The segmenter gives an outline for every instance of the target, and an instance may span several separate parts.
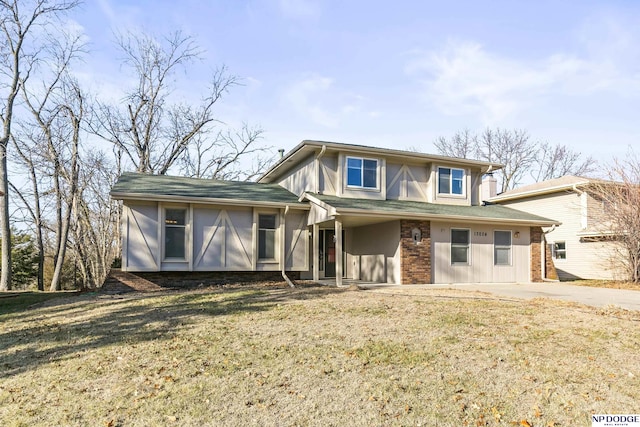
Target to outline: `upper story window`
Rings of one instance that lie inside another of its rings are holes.
[[[465,174],[463,169],[439,167],[438,170],[438,194],[460,195],[464,195],[464,178]]]
[[[374,159],[370,159],[351,157],[347,157],[347,186],[354,187],[371,188],[373,189],[378,188],[377,177],[377,171],[378,161]]]
[[[186,251],[186,221],[187,209],[165,209],[165,216],[164,250],[165,259],[173,258],[174,259],[185,259]]]

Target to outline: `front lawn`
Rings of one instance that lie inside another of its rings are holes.
[[[391,294],[320,287],[294,289],[266,287],[114,296],[86,295],[49,301],[37,308],[0,315],[0,426],[64,425],[135,426],[165,425],[186,426],[307,426],[381,425],[416,426],[591,426],[590,413],[640,413],[640,313],[620,311],[611,312],[547,300],[505,301],[483,294],[449,290],[400,290]]]

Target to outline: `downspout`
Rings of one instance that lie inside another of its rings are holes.
[[[281,261],[282,265],[281,274],[283,278],[291,288],[295,288],[294,284],[286,274],[286,256],[285,258],[286,251],[281,249],[282,260]],[[283,216],[283,229],[281,242],[282,248],[286,248],[285,244],[286,228],[285,229],[286,221],[286,216],[289,210],[289,205],[286,205]]]

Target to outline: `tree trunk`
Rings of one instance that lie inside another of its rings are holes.
[[[0,198],[0,232],[2,240],[1,247],[2,254],[0,280],[0,291],[6,291],[11,289],[12,274],[11,253],[11,234],[9,221],[8,184],[7,161],[7,145],[5,141],[0,144],[0,190],[3,194]]]

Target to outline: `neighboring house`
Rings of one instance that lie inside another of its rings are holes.
[[[615,267],[615,242],[611,241],[612,234],[607,226],[606,203],[599,199],[594,191],[594,185],[601,185],[603,181],[568,175],[557,179],[549,180],[508,191],[491,198],[491,202],[539,215],[552,217],[560,221],[562,225],[544,229],[551,256],[560,279],[565,280],[580,279],[621,279],[624,273]]]
[[[305,140],[266,172],[256,184],[133,174],[123,174],[112,190],[112,197],[124,201],[122,226],[123,248],[122,268],[126,271],[285,271],[316,280],[334,278],[341,285],[343,278],[384,283],[520,282],[542,280],[544,274],[542,228],[558,225],[557,221],[497,205],[483,205],[482,200],[482,175],[502,166],[485,162],[363,146]]]

